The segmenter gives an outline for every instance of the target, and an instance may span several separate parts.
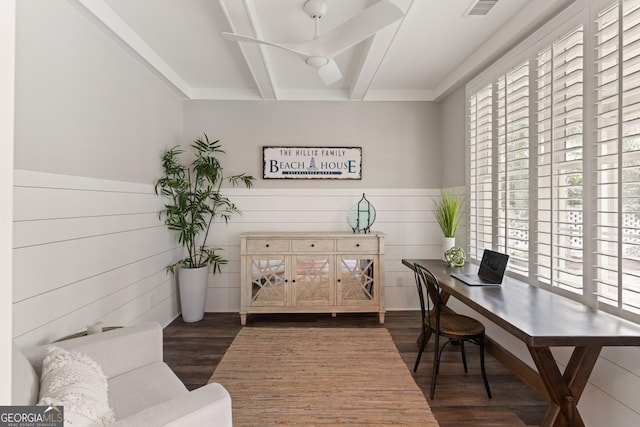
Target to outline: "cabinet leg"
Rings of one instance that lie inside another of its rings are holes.
[[[333,312],[332,314],[331,312],[332,318],[336,318],[337,317],[337,313],[335,312]]]
[[[240,315],[241,325],[244,326],[246,325],[247,315],[246,313],[240,313]]]
[[[384,324],[385,317],[385,313],[383,312],[379,312],[379,322],[380,324]]]

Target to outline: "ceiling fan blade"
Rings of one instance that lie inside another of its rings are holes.
[[[371,36],[404,16],[403,12],[400,8],[386,0],[383,0],[366,9],[362,12],[354,17],[344,22],[328,32],[313,40],[297,46],[314,55],[332,58],[337,55]]]
[[[330,85],[342,79],[342,74],[340,70],[335,61],[332,58],[326,65],[318,69],[318,73],[321,79],[326,86]]]
[[[226,32],[221,32],[222,36],[227,39],[233,41],[242,42],[257,43],[275,47],[285,50],[297,55],[306,61],[310,55],[282,44],[279,44],[267,41],[244,35]]]

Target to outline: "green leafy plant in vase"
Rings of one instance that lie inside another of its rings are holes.
[[[440,190],[440,197],[434,201],[434,213],[436,220],[442,231],[444,236],[443,247],[443,253],[455,246],[455,235],[462,221],[462,216],[463,196],[450,189],[445,188]]]
[[[163,176],[155,182],[155,193],[165,198],[164,208],[159,214],[168,229],[178,233],[178,241],[185,250],[187,256],[167,266],[167,271],[173,273],[178,269],[178,279],[183,317],[186,322],[200,321],[204,315],[204,309],[208,271],[210,267],[214,275],[228,261],[218,253],[223,249],[206,246],[212,224],[217,220],[224,220],[225,224],[235,215],[242,215],[241,211],[222,191],[222,184],[226,182],[233,186],[242,185],[250,189],[255,178],[244,173],[224,177],[223,168],[218,156],[224,153],[219,140],[211,141],[205,133],[203,138],[198,138],[191,145],[194,157],[192,162],[188,164],[181,163],[180,158],[184,150],[176,146],[166,151],[162,157]],[[197,277],[198,285],[189,284],[191,276]]]

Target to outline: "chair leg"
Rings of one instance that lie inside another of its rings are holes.
[[[426,334],[423,330],[419,336],[416,342],[417,342],[418,346],[420,346],[424,340],[425,348],[428,343],[432,334],[432,332],[430,329],[426,331]],[[425,337],[426,335],[426,339],[425,341]]]
[[[479,341],[480,359],[482,376],[488,397],[491,399],[492,397],[487,377],[485,369],[484,346],[484,337],[481,337]]]
[[[430,393],[430,397],[433,401],[434,398],[436,384],[439,367],[441,351],[439,348],[439,334],[436,333],[435,336],[434,359],[432,373],[432,379]]]
[[[423,352],[424,351],[427,340],[423,339],[420,342],[420,346],[419,351],[414,367],[414,373],[416,372]],[[423,326],[421,336],[424,337],[426,333],[424,328]]]
[[[463,364],[465,373],[468,373],[468,371],[466,359],[466,354],[464,344],[464,340],[460,340],[460,346]]]
[[[438,350],[437,346],[438,344],[437,342],[434,351],[438,353],[437,354],[438,362],[436,370],[436,374],[439,374],[439,366],[443,351],[447,344],[448,343],[443,344]]]

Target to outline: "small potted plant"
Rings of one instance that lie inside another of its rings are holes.
[[[215,273],[220,271],[220,267],[228,262],[216,252],[223,249],[206,246],[211,226],[215,220],[224,220],[226,224],[232,216],[242,212],[221,191],[222,182],[228,182],[234,186],[243,185],[248,188],[252,186],[254,178],[244,173],[227,177],[223,176],[223,168],[217,156],[224,153],[218,140],[211,142],[205,133],[204,138],[197,138],[192,145],[194,160],[188,165],[180,163],[179,158],[183,151],[177,146],[166,151],[162,157],[163,176],[156,181],[155,193],[164,197],[166,201],[163,210],[159,212],[169,230],[178,231],[178,241],[186,251],[187,256],[166,267],[173,274],[178,267],[178,280],[183,320],[187,322],[197,322],[203,318],[209,267]]]
[[[455,246],[455,236],[462,220],[462,212],[463,196],[454,192],[450,189],[445,188],[440,191],[440,198],[434,201],[434,213],[436,220],[444,235],[442,251],[443,253]]]

